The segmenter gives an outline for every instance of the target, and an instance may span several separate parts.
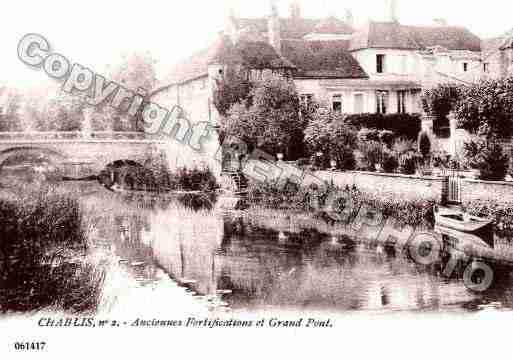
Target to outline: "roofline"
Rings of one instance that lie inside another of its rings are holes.
[[[365,77],[351,77],[331,76],[306,76],[308,75],[303,76],[299,76],[295,75],[294,77],[293,75],[293,79],[301,80],[304,79],[310,79],[314,80],[317,79],[321,80],[328,79],[348,79],[363,80],[367,80],[371,78],[369,76]]]
[[[208,73],[205,74],[200,76],[199,76],[183,81],[177,82],[173,82],[166,85],[160,87],[155,90],[148,95],[147,98],[151,98],[160,93],[161,92],[165,91],[174,86],[186,84],[187,83],[204,77],[208,77]]]
[[[429,48],[421,47],[417,48],[395,47],[383,47],[373,46],[369,46],[367,47],[359,47],[354,49],[350,49],[347,51],[351,52],[370,49],[383,50],[387,49],[390,50],[400,50],[411,51],[426,50]],[[449,51],[462,51],[479,52],[483,52],[483,51],[482,47],[480,50],[474,50],[476,49],[471,50],[467,48],[457,48],[453,49],[446,49]]]

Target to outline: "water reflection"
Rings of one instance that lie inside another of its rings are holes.
[[[241,216],[198,207],[188,208],[177,201],[144,200],[109,194],[109,199],[103,194],[89,198],[96,222],[94,236],[100,241],[111,244],[114,252],[142,285],[156,281],[159,268],[163,269],[171,278],[185,286],[193,293],[229,306],[233,309],[261,309],[274,308],[300,310],[375,311],[413,310],[440,311],[463,311],[480,309],[484,305],[497,302],[503,307],[513,309],[512,290],[509,266],[498,272],[501,279],[492,289],[480,294],[469,291],[462,282],[460,269],[451,279],[442,276],[444,261],[428,266],[417,264],[403,252],[391,247],[379,245],[338,231],[332,233],[314,228],[294,228],[292,221],[264,220],[248,220],[247,215]]]

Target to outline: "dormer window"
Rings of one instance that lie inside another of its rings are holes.
[[[383,54],[377,54],[376,57],[377,64],[376,68],[376,72],[379,73],[384,73],[385,71],[385,55]]]

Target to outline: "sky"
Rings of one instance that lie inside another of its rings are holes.
[[[150,52],[157,61],[157,73],[159,78],[164,78],[173,64],[212,42],[223,28],[224,20],[232,7],[239,16],[250,17],[265,16],[269,14],[270,0],[146,0],[142,1],[90,0],[80,2],[49,0],[10,0],[2,3],[2,19],[0,23],[0,44],[2,48],[0,63],[2,67],[0,82],[20,88],[32,88],[43,87],[52,81],[42,72],[30,69],[18,60],[16,51],[19,40],[27,33],[38,33],[48,39],[54,51],[60,53],[72,61],[91,68],[100,73],[108,73],[108,68],[122,61],[123,54],[134,52]],[[399,22],[406,24],[431,24],[434,18],[445,18],[449,24],[464,26],[481,37],[493,37],[513,28],[513,2],[503,0],[432,0],[428,1],[398,0]],[[346,8],[352,9],[357,24],[361,24],[370,19],[379,20],[383,18],[385,0],[301,0],[303,16],[318,18],[332,15],[343,17]],[[290,0],[277,0],[280,16],[288,16]]]

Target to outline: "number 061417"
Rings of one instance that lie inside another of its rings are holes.
[[[14,345],[14,349],[18,351],[43,351],[46,345],[46,342],[15,342]]]

